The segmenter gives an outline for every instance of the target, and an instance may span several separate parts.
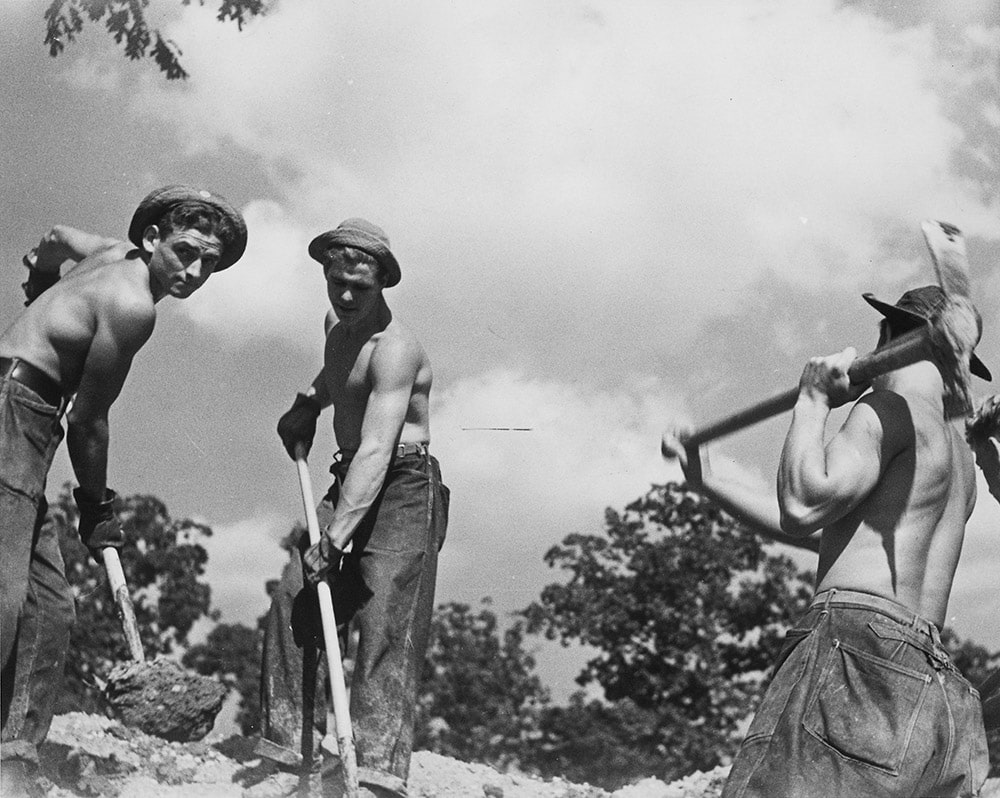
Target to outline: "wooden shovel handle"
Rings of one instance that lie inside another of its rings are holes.
[[[336,728],[339,753],[343,768],[347,798],[357,798],[360,790],[354,741],[335,614],[330,586],[325,579],[316,584],[328,664],[329,677]],[[309,473],[305,458],[305,446],[300,443],[295,446],[296,463],[310,542],[311,546],[319,543],[321,534],[317,517]]]
[[[882,347],[855,359],[848,371],[850,382],[855,385],[864,385],[881,375],[925,359],[933,358],[930,326],[927,325],[895,338]],[[716,421],[694,430],[683,442],[688,449],[748,427],[794,408],[800,389],[794,388]]]
[[[129,592],[117,549],[113,547],[106,547],[101,550],[103,562],[108,575],[110,587],[122,625],[124,634],[132,657],[137,663],[143,663],[145,659],[133,604]]]

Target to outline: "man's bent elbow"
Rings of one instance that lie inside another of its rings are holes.
[[[816,510],[799,502],[785,500],[780,502],[780,526],[782,531],[790,536],[804,537],[812,534],[824,525]]]

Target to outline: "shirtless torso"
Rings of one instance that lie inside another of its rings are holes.
[[[803,381],[815,380],[816,389],[804,386],[783,453],[778,479],[783,528],[788,532],[800,533],[822,528],[816,592],[832,588],[857,590],[891,599],[942,626],[968,520],[977,498],[973,457],[964,441],[959,423],[945,418],[939,373],[934,365],[924,361],[878,379],[874,391],[857,401],[840,431],[824,444],[822,428],[829,410],[825,396],[844,397],[839,374],[850,360],[833,356]]]

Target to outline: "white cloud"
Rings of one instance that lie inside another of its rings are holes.
[[[281,4],[242,33],[214,21],[208,9],[190,7],[176,31],[195,81],[181,87],[151,80],[136,106],[153,117],[173,120],[183,140],[200,151],[237,145],[257,155],[284,192],[288,221],[312,231],[352,214],[378,219],[411,262],[429,267],[421,276],[449,307],[482,304],[483,294],[530,333],[572,350],[590,344],[601,329],[627,311],[638,336],[659,334],[647,319],[670,312],[674,334],[684,335],[707,310],[738,303],[741,291],[767,268],[799,284],[855,286],[870,280],[873,263],[912,262],[911,232],[925,215],[955,219],[984,236],[1000,236],[996,210],[954,171],[951,157],[964,138],[962,128],[946,116],[941,94],[956,90],[956,67],[939,51],[929,25],[901,30],[834,0],[658,4],[429,3],[414,7],[385,2],[345,7],[306,0]],[[545,312],[526,294],[541,271],[559,288],[547,293]]]
[[[243,211],[249,230],[247,251],[242,259],[229,269],[210,278],[194,296],[180,305],[183,313],[208,328],[220,333],[219,339],[237,345],[255,337],[277,337],[299,344],[310,352],[317,351],[322,341],[324,316],[329,305],[326,295],[326,286],[320,266],[308,258],[306,247],[311,237],[275,203],[257,201],[249,204]]]
[[[432,449],[441,461],[445,481],[452,490],[451,521],[440,573],[444,592],[471,602],[490,594],[501,610],[520,608],[536,597],[542,580],[556,581],[559,577],[542,563],[542,554],[571,532],[600,533],[606,506],[620,508],[644,494],[652,484],[668,480],[668,470],[658,452],[660,429],[677,400],[660,384],[623,385],[618,391],[595,391],[576,384],[530,378],[518,373],[500,371],[460,380],[438,394],[433,407]]]
[[[264,587],[268,580],[278,578],[287,556],[278,543],[292,529],[289,520],[275,515],[263,514],[234,522],[213,525],[213,535],[201,541],[209,555],[206,570],[206,579],[212,590],[212,607],[221,611],[221,623],[240,623],[253,627],[258,617],[267,611],[269,603]]]

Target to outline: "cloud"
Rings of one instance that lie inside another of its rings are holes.
[[[132,107],[143,116],[171,123],[190,152],[227,152],[234,146],[252,154],[280,192],[284,222],[312,233],[351,215],[366,215],[384,225],[405,262],[403,296],[436,315],[454,340],[474,341],[497,356],[484,367],[518,367],[538,356],[537,347],[499,343],[488,336],[552,341],[549,349],[569,352],[573,367],[596,342],[600,361],[625,337],[661,338],[666,317],[671,336],[683,341],[706,314],[739,306],[745,289],[768,271],[800,287],[858,289],[877,270],[913,271],[919,219],[929,216],[954,219],[981,236],[1000,238],[997,203],[957,171],[952,155],[969,142],[942,95],[980,97],[982,65],[950,59],[928,25],[897,28],[869,13],[828,0],[816,3],[618,4],[540,6],[530,3],[424,4],[418,9],[387,2],[337,8],[307,0],[279,5],[240,33],[195,5],[185,11],[173,34],[184,41],[186,63],[197,79],[182,87],[151,79]],[[283,264],[302,258],[304,234],[268,250]],[[987,52],[991,44],[974,41],[965,42],[973,52]],[[281,315],[264,313],[260,325],[280,323]],[[630,331],[608,336],[627,317]]]
[[[265,589],[266,582],[279,577],[287,556],[279,545],[280,541],[292,528],[287,519],[268,513],[233,522],[213,525],[213,536],[201,541],[209,555],[206,570],[206,580],[211,586],[213,608],[221,611],[221,623],[240,623],[254,628],[258,617],[268,611],[269,601]]]
[[[243,209],[249,232],[247,251],[241,260],[228,270],[210,278],[198,293],[180,305],[182,312],[197,323],[220,334],[218,340],[239,346],[249,338],[279,337],[285,341],[297,344],[310,352],[318,350],[322,340],[324,316],[329,306],[321,268],[306,255],[306,246],[311,237],[274,202],[255,201]]]
[[[559,579],[541,562],[545,551],[571,533],[600,533],[606,506],[619,507],[645,493],[651,484],[667,481],[667,470],[658,451],[661,424],[677,400],[665,386],[654,383],[621,386],[616,391],[601,391],[555,380],[534,379],[517,372],[499,371],[459,380],[439,393],[433,402],[432,450],[440,460],[444,477],[452,492],[449,537],[442,554],[441,577],[442,591],[472,603],[489,594],[502,610],[520,608],[537,596],[540,582]]]

